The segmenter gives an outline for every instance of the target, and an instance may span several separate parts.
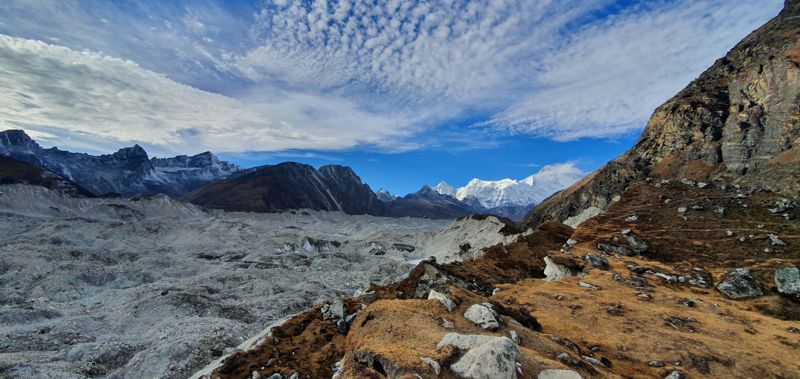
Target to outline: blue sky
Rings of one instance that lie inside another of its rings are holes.
[[[778,13],[783,1],[593,0],[358,1],[354,0],[166,1],[5,0],[0,6],[0,129],[23,128],[47,146],[103,154],[137,142],[156,155],[192,154],[208,150],[246,166],[294,160],[313,164],[350,164],[374,189],[384,187],[400,195],[442,180],[461,186],[470,179],[524,178],[547,164],[570,162],[588,172],[631,147],[653,109],[688,83],[748,33]]]

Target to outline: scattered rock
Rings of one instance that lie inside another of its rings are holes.
[[[663,362],[655,360],[648,362],[648,365],[652,367],[658,367],[656,368],[663,367],[666,365]]]
[[[490,307],[482,304],[473,304],[465,311],[464,316],[467,319],[487,330],[494,330],[499,328],[499,322],[497,321],[496,314]]]
[[[638,221],[639,218],[638,215],[631,215],[624,220],[627,222],[634,222]]]
[[[573,357],[569,354],[565,352],[563,352],[557,355],[557,359],[562,363],[568,366],[572,366],[573,367],[578,365],[578,360]]]
[[[772,246],[786,246],[786,243],[780,239],[777,235],[771,234],[769,234],[768,237],[770,240]]]
[[[506,337],[499,337],[479,335],[464,335],[456,333],[447,333],[436,347],[441,348],[448,345],[452,345],[467,352],[449,368],[459,377],[467,379],[482,379],[486,378],[509,379],[516,379],[516,366],[517,348],[513,341]]]
[[[599,290],[600,288],[600,287],[594,284],[587,282],[583,281],[579,281],[579,286],[585,288],[596,290]]]
[[[450,298],[450,297],[445,294],[438,292],[434,290],[430,290],[428,297],[429,300],[438,300],[447,310],[449,312],[455,309],[456,305]]]
[[[567,240],[566,243],[569,246],[573,246],[577,244],[578,242],[578,241],[571,238]]]
[[[788,210],[790,210],[794,208],[794,203],[790,201],[790,200],[786,198],[783,198],[776,202],[776,206],[775,208],[771,208],[768,210],[772,213],[782,213]]]
[[[800,300],[800,270],[796,267],[781,268],[775,272],[774,279],[776,285],[779,293],[790,296],[796,299]]]
[[[588,264],[594,267],[604,270],[609,270],[609,263],[606,258],[599,255],[593,254],[586,254],[585,260]]]
[[[420,357],[420,360],[425,364],[431,367],[436,375],[439,376],[441,371],[441,368],[438,362],[430,358],[424,357]]]
[[[626,228],[621,231],[621,234],[627,236],[632,234],[632,230],[630,228]]]
[[[611,254],[618,254],[624,256],[632,256],[633,254],[625,248],[604,243],[598,243],[597,247],[602,251]]]
[[[725,235],[728,237],[732,237],[734,234],[734,232],[730,230],[725,230]]]
[[[669,375],[664,376],[664,379],[686,379],[686,375],[681,372],[677,371],[673,371],[668,374]]]
[[[687,212],[688,208],[686,207],[680,207],[678,208],[677,209],[678,213],[684,214],[683,213]]]
[[[729,298],[735,300],[756,297],[763,295],[761,288],[752,276],[747,268],[737,268],[726,273],[723,280],[717,285],[717,289]]]
[[[518,334],[515,330],[511,330],[510,332],[509,330],[509,337],[515,344],[519,344],[520,342],[520,338]]]
[[[641,254],[647,251],[649,245],[645,241],[637,239],[632,235],[626,235],[626,239],[634,253]]]
[[[708,187],[709,185],[708,183],[704,182],[697,182],[696,184],[697,188],[702,189],[704,189]]]
[[[556,263],[550,256],[546,256],[544,259],[546,265],[544,271],[545,276],[545,280],[550,281],[556,281],[572,275],[571,270],[565,265]]]
[[[570,370],[556,369],[545,369],[547,370],[540,371],[536,379],[582,379],[582,376],[578,373],[574,371]]]
[[[416,249],[416,247],[412,245],[399,243],[396,243],[392,245],[392,246],[394,250],[406,252],[414,252]]]
[[[722,207],[717,207],[714,209],[714,213],[719,215],[721,216],[725,216],[727,212],[726,208]]]
[[[593,365],[605,368],[606,368],[610,367],[604,362],[595,358],[588,356],[582,356],[582,359],[587,362],[588,362]]]

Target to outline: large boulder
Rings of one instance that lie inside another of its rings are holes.
[[[538,373],[537,379],[582,379],[582,376],[578,373],[572,370],[554,369],[547,369],[542,371]]]
[[[480,335],[464,335],[456,333],[449,333],[438,343],[438,349],[448,345],[452,345],[467,352],[460,359],[450,366],[451,371],[461,378],[470,379],[513,379],[517,378],[516,369],[517,346],[512,340],[506,337],[499,337]]]
[[[499,328],[499,324],[496,313],[494,311],[489,305],[481,304],[473,304],[465,311],[464,316],[467,319],[487,330],[494,330]]]
[[[789,267],[776,270],[774,280],[779,293],[789,296],[797,300],[800,300],[800,270],[796,267]]]
[[[730,299],[736,300],[762,296],[763,293],[759,285],[751,275],[747,268],[737,268],[727,272],[721,282],[717,285],[717,289]]]

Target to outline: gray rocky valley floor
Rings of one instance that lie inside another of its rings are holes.
[[[0,187],[0,377],[57,378],[109,377],[114,378],[184,378],[278,320],[340,295],[349,295],[372,282],[386,282],[405,275],[418,260],[433,254],[424,247],[450,222],[346,215],[340,213],[298,211],[276,214],[259,214],[211,212],[161,196],[136,200],[67,198],[40,187],[13,185]],[[441,249],[441,238],[434,244]]]

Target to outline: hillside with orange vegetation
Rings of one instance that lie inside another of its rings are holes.
[[[538,206],[523,225],[532,229],[508,243],[488,247],[473,260],[440,264],[433,259],[420,263],[405,280],[314,308],[279,326],[252,348],[232,355],[203,377],[210,378],[522,378],[800,378],[800,226],[798,145],[800,138],[800,64],[796,58],[800,35],[800,3],[788,0],[782,13],[749,36],[689,86],[656,110],[638,143],[630,151]]]

